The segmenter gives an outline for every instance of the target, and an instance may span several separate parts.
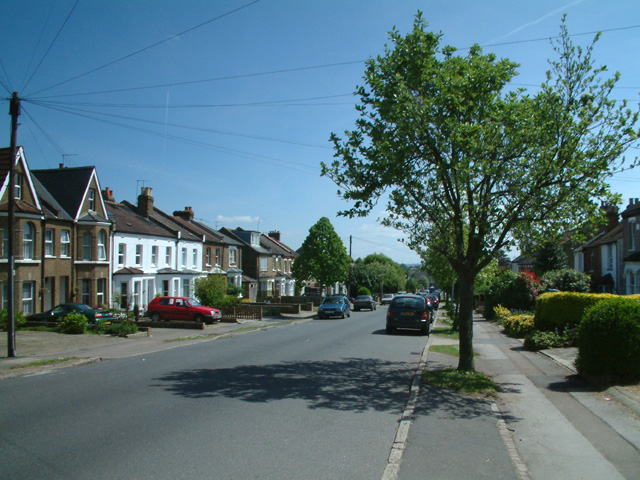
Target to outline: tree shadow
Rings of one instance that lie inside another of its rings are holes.
[[[155,379],[159,383],[154,385],[174,394],[193,399],[222,397],[238,399],[253,403],[264,403],[287,399],[298,399],[307,401],[310,409],[321,408],[348,411],[383,411],[400,414],[406,405],[411,377],[416,368],[407,363],[373,359],[347,358],[336,361],[289,362],[269,365],[246,365],[230,368],[188,370],[172,372]]]

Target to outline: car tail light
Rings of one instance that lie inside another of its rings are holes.
[[[428,320],[429,318],[429,312],[425,311],[424,313],[423,311],[422,318],[424,320]]]
[[[393,318],[393,315],[391,310],[388,310],[387,315],[386,314],[387,318]]]
[[[102,318],[102,314],[98,313],[96,313],[95,316],[95,318]]]

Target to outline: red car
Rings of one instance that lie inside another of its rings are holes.
[[[148,304],[146,315],[150,317],[153,321],[168,320],[184,320],[207,323],[211,323],[220,321],[222,317],[220,310],[202,305],[195,299],[186,297],[156,297]]]

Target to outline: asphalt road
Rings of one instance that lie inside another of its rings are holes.
[[[317,320],[154,353],[71,368],[50,371],[45,374],[5,379],[0,386],[0,451],[0,478],[39,479],[286,479],[381,479],[413,376],[428,338],[412,334],[389,336],[384,333],[385,307],[372,312],[352,312],[351,319]]]

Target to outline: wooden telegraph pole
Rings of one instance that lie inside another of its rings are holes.
[[[16,357],[15,344],[15,304],[14,281],[14,273],[15,243],[14,239],[15,225],[15,161],[17,152],[16,139],[17,135],[18,119],[20,112],[20,100],[17,92],[14,92],[10,103],[10,114],[12,118],[11,124],[10,163],[9,173],[8,212],[8,238],[9,242],[8,269],[8,323],[7,327],[8,337],[8,357]]]

